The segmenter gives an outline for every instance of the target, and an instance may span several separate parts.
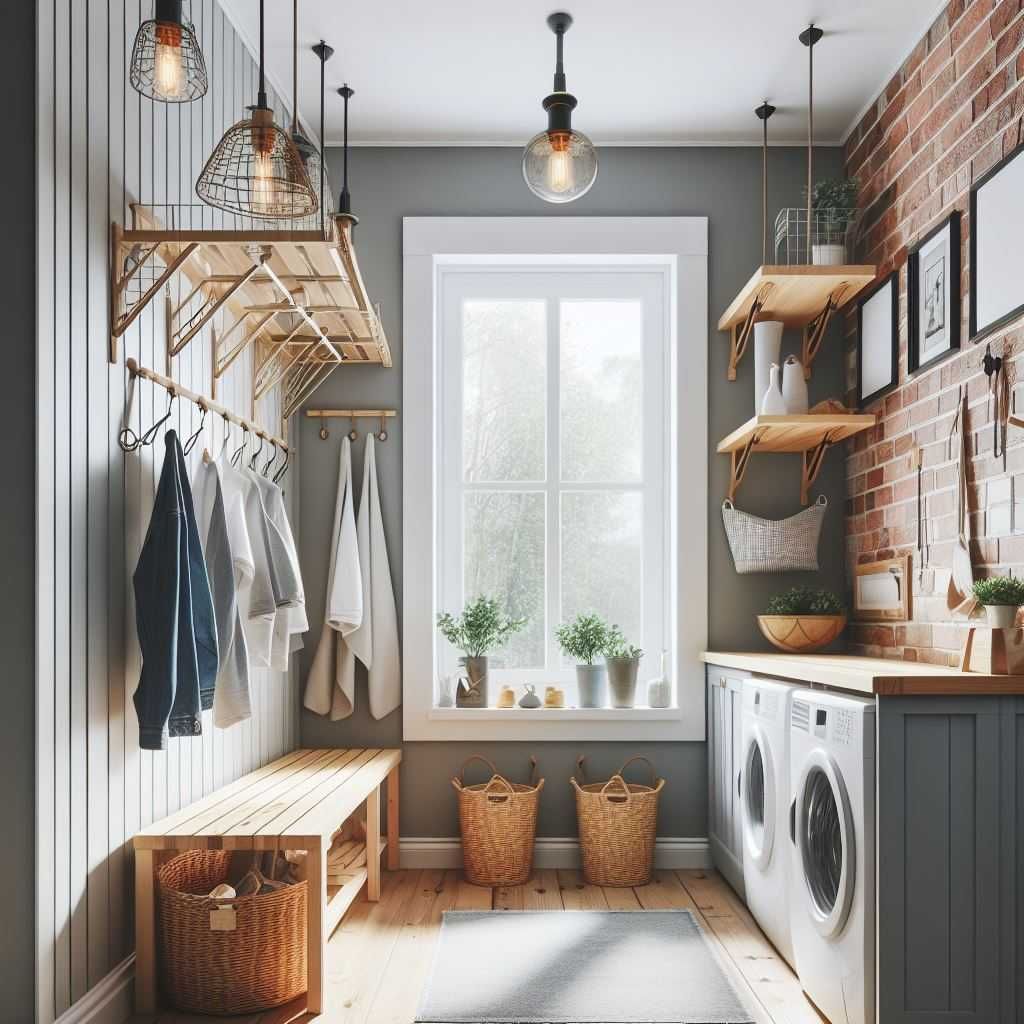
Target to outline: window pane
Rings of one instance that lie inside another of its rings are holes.
[[[466,482],[541,481],[545,476],[546,308],[544,300],[466,300],[463,304],[463,474]]]
[[[545,495],[537,492],[477,492],[464,494],[464,594],[467,602],[482,594],[497,599],[512,616],[528,618],[527,626],[514,636],[504,648],[492,654],[494,667],[527,668],[544,668]]]
[[[561,501],[561,622],[569,621],[580,613],[596,612],[609,622],[618,625],[630,642],[642,646],[642,496],[636,492],[563,492]]]
[[[610,482],[634,482],[642,477],[642,341],[643,317],[641,301],[563,301],[560,306],[561,477],[567,481]]]

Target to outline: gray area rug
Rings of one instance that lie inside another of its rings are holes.
[[[457,911],[445,912],[432,968],[415,1021],[427,1024],[752,1024],[754,1018],[746,1011],[695,918],[688,910],[571,912]]]

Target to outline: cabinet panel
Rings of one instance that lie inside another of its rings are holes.
[[[741,803],[736,793],[741,757],[742,701],[742,676],[715,666],[708,666],[707,687],[709,782],[709,843],[714,864],[739,893],[743,896]]]
[[[1000,764],[1000,698],[913,698],[879,698],[878,792],[877,807],[879,946],[878,950],[879,1020],[892,1024],[949,1019],[979,1024],[1012,1019],[999,1014],[999,919],[1000,779],[1006,767]]]

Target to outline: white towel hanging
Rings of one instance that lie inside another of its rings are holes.
[[[348,636],[348,642],[355,655],[367,668],[370,711],[374,719],[382,719],[401,705],[401,675],[399,651],[397,615],[382,518],[375,458],[375,440],[373,434],[367,434],[365,444],[363,483],[357,523],[359,560],[362,571],[362,624]]]
[[[329,715],[334,720],[349,717],[354,707],[354,661],[352,651],[346,639],[363,621],[363,589],[355,519],[350,442],[347,437],[342,440],[339,462],[338,485],[332,534],[324,623],[306,685],[304,703],[306,707],[318,714]]]

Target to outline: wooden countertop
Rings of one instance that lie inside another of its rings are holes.
[[[819,684],[870,695],[1024,695],[1024,675],[986,675],[921,663],[843,655],[816,654],[796,655],[776,653],[715,652],[707,651],[700,656],[705,663],[802,682]]]

